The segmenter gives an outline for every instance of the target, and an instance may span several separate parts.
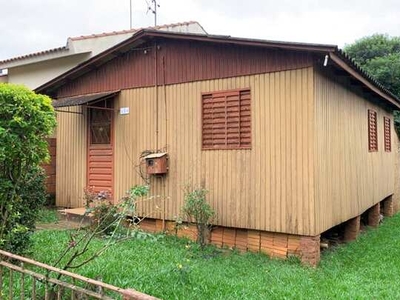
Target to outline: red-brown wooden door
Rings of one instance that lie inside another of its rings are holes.
[[[114,163],[113,130],[113,119],[114,115],[113,110],[113,104],[112,99],[106,99],[91,105],[88,116],[88,149],[87,172],[87,184],[94,192],[107,191],[112,195],[113,193],[113,167]]]

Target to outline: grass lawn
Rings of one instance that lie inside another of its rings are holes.
[[[126,241],[110,248],[100,257],[75,272],[91,278],[100,277],[105,282],[125,288],[132,288],[165,299],[400,299],[400,285],[396,283],[400,276],[400,213],[394,217],[385,219],[383,224],[377,230],[367,230],[357,241],[324,253],[319,267],[315,269],[301,266],[297,260],[282,261],[269,259],[266,255],[248,253],[242,254],[232,251],[208,247],[205,252],[199,251],[195,244],[170,236],[159,238],[155,241],[151,239]],[[51,264],[65,247],[68,241],[68,234],[64,231],[39,231],[34,234],[34,245],[31,256],[37,260]],[[98,247],[105,241],[96,240],[93,246]]]
[[[42,208],[38,213],[38,215],[36,221],[38,223],[47,224],[52,223],[56,223],[58,222],[58,218],[56,208],[51,209],[47,208]]]

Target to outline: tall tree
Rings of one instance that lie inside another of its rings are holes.
[[[385,34],[374,34],[374,35],[361,38],[354,43],[345,46],[344,50],[354,61],[374,78],[394,94],[400,98],[400,37],[391,37]]]

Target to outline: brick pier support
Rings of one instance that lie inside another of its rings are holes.
[[[345,223],[344,240],[346,242],[352,241],[356,239],[359,233],[360,229],[360,216],[358,216],[354,218],[349,220]]]
[[[371,207],[368,211],[368,226],[375,227],[376,227],[379,225],[380,217],[380,203],[377,203],[377,204]]]
[[[312,266],[316,266],[318,263],[320,259],[320,235],[316,235],[318,236],[301,236],[300,238],[300,242],[301,262],[304,264]]]
[[[382,201],[383,207],[383,214],[385,217],[389,217],[393,216],[394,212],[393,205],[393,200],[392,196],[389,196],[389,197]]]

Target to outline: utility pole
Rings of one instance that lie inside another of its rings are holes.
[[[157,0],[152,0],[154,4],[154,13],[153,11],[154,15],[154,26],[157,26]]]
[[[133,28],[132,23],[132,0],[128,0],[130,1],[130,29],[132,29]]]

